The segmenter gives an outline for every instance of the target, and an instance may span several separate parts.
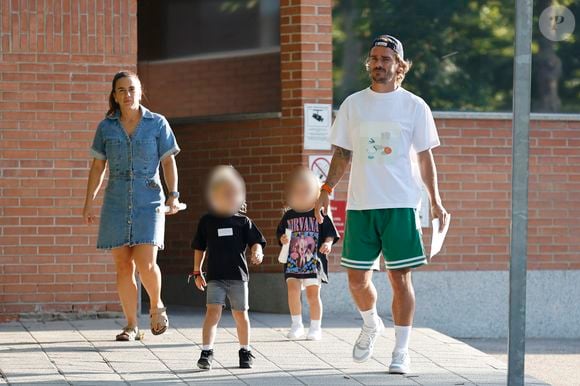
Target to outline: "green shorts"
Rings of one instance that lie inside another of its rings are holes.
[[[381,252],[385,260],[386,269],[398,269],[418,267],[427,263],[422,241],[420,224],[416,214],[416,210],[412,208],[388,208],[390,209],[347,210],[341,265],[347,268],[362,270],[378,269],[378,259]]]

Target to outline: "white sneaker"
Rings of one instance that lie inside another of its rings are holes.
[[[289,339],[297,339],[301,338],[304,334],[305,333],[304,326],[301,324],[292,324],[292,325],[287,335],[288,340]]]
[[[389,367],[389,374],[405,374],[410,373],[410,369],[411,361],[408,352],[404,351],[400,352],[393,352],[392,357],[392,361]]]
[[[360,334],[355,343],[352,354],[354,362],[361,363],[367,361],[371,357],[373,353],[374,345],[378,337],[380,336],[384,329],[384,325],[381,319],[379,317],[377,327],[371,328],[363,324]]]
[[[310,327],[307,335],[307,339],[310,340],[316,341],[321,340],[322,336],[322,329],[320,328],[314,328]]]

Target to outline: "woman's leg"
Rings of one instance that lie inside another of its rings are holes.
[[[150,302],[150,308],[154,310],[165,307],[161,299],[161,287],[162,281],[160,268],[157,264],[157,258],[158,246],[145,244],[143,245],[137,245],[131,248],[132,250],[132,256],[134,260],[142,282],[145,289],[149,296]]]
[[[207,304],[206,314],[203,325],[202,334],[202,342],[203,346],[202,349],[213,349],[213,345],[215,340],[216,333],[218,324],[221,317],[223,306],[220,304]]]
[[[320,321],[322,317],[322,313],[323,309],[321,300],[320,295],[320,285],[311,285],[306,287],[306,293],[307,299],[310,309],[310,316],[311,320]]]
[[[131,248],[126,246],[111,250],[114,258],[116,269],[116,279],[118,292],[124,314],[127,320],[127,326],[132,328],[138,326],[137,312],[138,290],[135,278],[135,264],[131,256]]]

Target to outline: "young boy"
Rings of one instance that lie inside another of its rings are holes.
[[[202,291],[206,290],[207,308],[203,328],[203,345],[201,355],[197,364],[200,369],[211,370],[214,355],[213,346],[217,328],[227,297],[230,303],[237,330],[240,345],[239,356],[239,368],[252,368],[254,357],[251,352],[250,343],[250,323],[248,315],[248,284],[249,274],[246,259],[246,249],[250,246],[251,254],[250,260],[254,264],[261,264],[263,257],[262,249],[267,243],[259,230],[248,217],[240,213],[245,203],[245,187],[243,179],[234,168],[227,166],[220,166],[212,173],[208,186],[208,198],[210,211],[200,219],[195,237],[192,243],[194,251],[194,266],[193,275],[197,288]],[[202,273],[203,260],[207,260],[207,273]]]

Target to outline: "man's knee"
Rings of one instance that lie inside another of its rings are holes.
[[[393,291],[397,292],[402,291],[407,291],[412,289],[412,285],[411,270],[409,269],[402,269],[400,270],[389,270],[388,275]]]
[[[348,271],[349,287],[351,291],[357,291],[362,290],[366,288],[370,285],[371,279],[371,275],[370,271],[363,271],[359,270],[349,269]]]

